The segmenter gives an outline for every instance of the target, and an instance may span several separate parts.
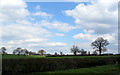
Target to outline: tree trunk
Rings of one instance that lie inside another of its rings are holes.
[[[100,46],[99,48],[99,54],[101,57],[101,50],[102,50]]]
[[[101,48],[99,51],[99,55],[101,56]]]
[[[74,52],[75,57],[76,56],[76,52]]]
[[[99,54],[101,57],[101,50],[102,52],[101,44],[100,42],[99,50]]]

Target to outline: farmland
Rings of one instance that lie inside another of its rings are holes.
[[[20,74],[24,74],[28,73],[29,75],[33,73],[33,75],[37,73],[48,73],[46,74],[51,73],[75,73],[73,72],[80,73],[92,73],[92,72],[94,73],[99,72],[97,73],[102,73],[102,71],[99,70],[103,68],[103,74],[105,69],[106,72],[110,72],[108,71],[115,68],[115,72],[114,70],[113,73],[116,72],[114,73],[118,72],[116,70],[119,59],[118,58],[120,57],[116,56],[62,56],[50,57],[35,55],[25,55],[27,56],[19,55],[4,55],[2,56],[3,58],[3,74],[1,75],[6,75],[10,74],[8,75],[14,74],[12,75]],[[111,68],[108,67],[112,66],[111,67]],[[107,68],[104,68],[105,66]],[[111,65],[114,64],[116,65]],[[99,67],[96,67],[97,66]]]
[[[22,58],[44,58],[46,56],[42,56],[32,55],[25,55],[27,56],[19,55],[3,55],[2,58],[4,59],[8,59],[12,58],[10,59]]]
[[[72,69],[68,70],[54,71],[43,72],[39,72],[28,74],[22,74],[25,75],[34,75],[47,74],[54,74],[52,75],[56,74],[55,75],[63,73],[64,74],[74,74],[72,73],[77,74],[83,74],[84,73],[86,75],[87,73],[90,74],[90,73],[94,75],[94,74],[99,73],[103,73],[101,74],[105,73],[105,75],[108,73],[109,74],[113,73],[114,74],[115,73],[120,73],[120,72],[119,72],[120,68],[118,68],[118,66],[114,64],[110,65],[107,65],[99,66],[88,68]]]
[[[2,55],[2,58],[5,59],[10,59],[23,58],[90,58],[103,57],[115,57],[113,56],[118,57],[116,55],[112,56],[114,55],[108,56],[61,56],[53,57],[49,57],[37,55],[25,55],[27,56],[19,55]]]

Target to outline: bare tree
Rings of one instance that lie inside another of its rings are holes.
[[[94,50],[92,54],[97,55],[98,54],[96,50],[95,51]]]
[[[46,52],[42,49],[38,51],[38,54],[44,55]]]
[[[71,48],[71,52],[74,53],[75,57],[77,54],[78,52],[79,54],[79,49],[77,45],[73,45],[73,48]]]
[[[63,52],[60,52],[60,55],[63,55]]]
[[[88,52],[83,49],[82,49],[78,52],[82,54],[80,55],[86,55],[87,53]]]
[[[37,53],[35,52],[29,51],[28,54],[31,55],[35,55]]]
[[[93,46],[93,49],[96,49],[96,51],[99,51],[99,55],[101,55],[101,52],[107,51],[106,47],[104,46],[106,46],[110,43],[106,40],[108,39],[102,39],[104,38],[101,37],[97,38],[93,43],[92,41],[91,46]]]
[[[22,48],[18,47],[18,48],[13,50],[13,54],[21,55],[20,54]]]
[[[90,55],[90,51],[88,51],[88,55]]]
[[[6,50],[8,50],[4,47],[0,47],[2,48],[0,49],[3,55],[6,54]]]
[[[18,48],[13,50],[13,54],[21,55],[25,55],[24,56],[28,54],[29,53],[27,49],[23,49],[19,47]]]
[[[56,51],[54,55],[57,56],[58,55]]]
[[[27,49],[21,49],[21,50],[20,54],[25,56],[26,55],[29,53]]]

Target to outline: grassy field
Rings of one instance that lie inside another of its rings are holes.
[[[117,65],[107,65],[105,66],[99,66],[88,68],[75,69],[67,70],[58,71],[52,72],[45,72],[48,73],[118,73],[119,72],[118,69]]]
[[[20,56],[16,55],[2,55],[3,60],[4,59],[15,58],[44,58],[46,56],[42,56],[32,55],[25,55],[27,56],[19,55]]]
[[[59,57],[46,57],[49,58],[89,58],[102,57],[115,57],[113,56],[59,56],[61,57],[57,56]]]
[[[27,56],[19,55],[2,55],[3,60],[4,59],[15,58],[86,58],[90,57],[88,58],[97,57],[115,57],[113,56],[63,56],[53,57],[49,57],[37,55],[25,55]]]
[[[64,73],[66,74],[69,73],[73,74],[71,73],[85,73],[83,74],[88,73],[88,74],[92,73],[90,74],[103,73],[110,73],[108,74],[115,73],[120,73],[120,70],[117,65],[113,64],[114,65],[109,65],[99,66],[88,68],[72,69],[68,70],[64,70],[51,72],[39,72],[28,74],[24,74],[27,75],[34,75],[47,74],[52,74],[50,75],[56,74],[54,75]]]
[[[118,62],[117,58],[119,57],[117,56],[65,56],[49,57],[37,55],[25,55],[27,56],[19,55],[20,56],[16,55],[2,55],[3,59],[3,70],[4,74],[2,75],[11,75],[12,73],[17,74],[22,73],[20,74],[27,73],[31,73],[27,75],[40,75],[41,73],[48,74],[53,74],[51,75],[58,73],[56,74],[65,73],[117,73],[117,65],[109,65],[112,64],[117,64]],[[106,66],[101,66],[104,65]],[[88,68],[89,67],[91,68]]]

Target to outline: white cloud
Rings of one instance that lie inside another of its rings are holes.
[[[111,34],[110,36],[110,34],[98,35],[87,33],[83,34],[85,33],[80,33],[78,34],[73,36],[74,39],[89,40],[94,41],[95,39],[99,37],[103,37],[103,38],[108,40],[108,41],[112,42],[116,40],[115,38],[115,34]]]
[[[26,20],[17,20],[16,22],[17,24],[26,25],[32,25],[32,23]]]
[[[45,17],[50,17],[50,18],[54,15],[50,14],[49,14],[45,12],[40,11],[32,14],[34,15],[32,16],[36,16]]]
[[[31,38],[29,39],[34,38],[41,36],[44,38],[44,37],[48,37],[52,34],[50,32],[37,25],[32,25],[34,26],[30,25],[23,25],[15,24],[11,24],[6,26],[4,25],[2,26],[3,30],[2,29],[3,35],[1,36],[10,40],[11,39],[17,40],[15,39],[28,39]]]
[[[7,26],[3,25],[2,27],[3,31],[2,29],[2,39],[3,37],[2,41],[2,45],[4,45],[6,47],[10,46],[9,49],[9,50],[12,49],[19,47],[31,49],[31,47],[28,47],[28,43],[29,44],[33,42],[40,43],[38,42],[43,42],[47,41],[48,38],[51,37],[51,32],[48,31],[44,29],[37,25],[22,25],[16,24],[13,24],[9,25],[5,25]]]
[[[78,34],[73,36],[74,39],[80,39],[83,40],[81,39],[88,40],[95,40],[96,38],[96,36],[89,34],[80,33]]]
[[[37,5],[36,8],[36,10],[39,10],[40,9],[40,5]]]
[[[15,45],[15,44],[19,45],[24,43],[24,40],[13,40],[15,41],[11,40],[13,41],[9,41],[5,44],[10,45]]]
[[[94,33],[94,30],[86,30],[85,28],[84,32],[87,33]]]
[[[66,10],[65,13],[66,15],[71,16],[74,18],[75,18],[75,23],[79,26],[85,29],[92,30],[96,31],[95,32],[95,33],[100,34],[105,34],[111,32],[116,31],[117,27],[117,23],[118,9],[117,10],[118,5],[117,7],[118,1],[116,0],[97,0],[97,1],[91,4],[86,5],[82,4],[78,4],[73,10]]]
[[[16,42],[12,41],[9,41],[8,44],[14,44]]]
[[[32,39],[28,39],[24,41],[26,42],[43,42],[48,40],[48,39],[36,38]]]
[[[16,40],[20,39],[18,40],[23,39],[28,39],[35,38],[40,36],[44,38],[48,37],[52,34],[50,32],[46,30],[39,26],[33,25],[34,26],[30,25],[24,25],[24,26],[17,24],[10,24],[12,25],[3,26],[5,25],[2,26],[3,30],[2,29],[3,35],[1,36],[5,39],[10,40]]]
[[[42,20],[41,22],[41,26],[42,25],[49,28],[50,29],[55,29],[59,31],[67,32],[73,29],[75,29],[77,28],[66,23],[63,23],[58,21],[48,22],[44,20]]]
[[[8,45],[7,48],[12,48],[14,46]]]
[[[60,33],[56,33],[56,36],[64,36],[64,34]]]
[[[56,42],[51,42],[49,43],[36,43],[38,44],[34,43],[27,45],[30,46],[34,46],[47,47],[57,47],[66,46],[67,44],[66,43]]]
[[[48,46],[66,46],[68,44],[59,42],[54,42],[52,43],[47,43]]]
[[[30,44],[28,45],[29,47],[34,46],[40,46],[40,44],[35,44],[37,43],[34,44]]]
[[[3,22],[8,23],[12,23],[17,21],[15,20],[21,20],[27,18],[25,17],[29,15],[29,11],[25,8],[27,7],[26,2],[25,4],[23,0],[11,0],[13,1],[7,0],[0,0],[0,4],[1,2],[0,6],[2,10],[3,11],[0,11],[1,14],[2,13],[1,15],[0,13],[0,17],[1,22],[5,23]]]

